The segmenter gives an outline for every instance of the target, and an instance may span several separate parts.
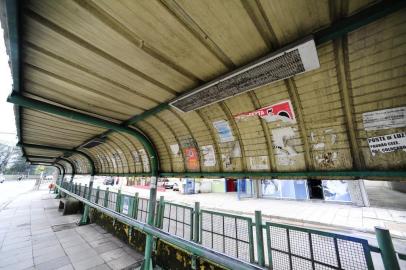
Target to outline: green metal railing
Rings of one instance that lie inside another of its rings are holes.
[[[367,240],[332,233],[286,225],[267,222],[266,227],[268,254],[268,262],[271,269],[340,269],[352,269],[357,270],[366,269],[370,270],[374,269],[369,245]]]
[[[317,230],[270,222],[263,223],[261,212],[257,210],[254,218],[201,209],[197,202],[194,207],[166,202],[162,196],[156,204],[155,219],[155,227],[162,231],[189,241],[194,241],[204,247],[237,259],[271,269],[352,269],[356,270],[363,269],[369,270],[374,269],[371,252],[381,253],[383,262],[387,270],[398,269],[398,260],[406,260],[406,254],[398,254],[394,251],[388,231],[377,230],[377,235],[379,247],[370,246],[367,240],[359,238]],[[140,198],[137,193],[133,195],[96,188],[89,189],[86,185],[57,181],[58,188],[63,189],[79,196],[84,200],[89,199],[90,202],[141,223],[145,224],[148,213],[149,199]],[[86,196],[90,191],[90,197]]]

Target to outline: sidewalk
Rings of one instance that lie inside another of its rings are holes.
[[[164,196],[165,200],[182,204],[193,206],[195,201],[199,201],[201,208],[238,214],[240,215],[253,216],[255,210],[261,210],[265,220],[270,220],[311,227],[326,228],[330,230],[353,231],[353,230],[364,233],[374,233],[374,227],[379,226],[389,229],[392,235],[399,238],[406,239],[406,211],[395,210],[372,207],[360,207],[342,204],[308,201],[298,201],[267,199],[250,199],[238,200],[236,193],[206,193],[186,195],[170,190],[163,192],[158,192],[158,196]],[[126,186],[122,188],[124,193],[134,194],[138,192],[140,197],[149,198],[149,190],[135,188]]]
[[[47,190],[43,190],[33,191],[20,195],[4,209],[0,213],[0,269],[14,270],[23,269],[35,269],[44,270],[51,269],[68,270],[73,269],[77,270],[94,269],[125,269],[129,267],[138,267],[143,259],[143,255],[137,253],[122,242],[95,224],[78,227],[75,223],[81,215],[74,215],[62,216],[58,210],[59,200],[54,200],[55,194],[48,194]]]

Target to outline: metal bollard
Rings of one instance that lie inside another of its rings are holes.
[[[386,228],[375,227],[375,231],[377,240],[378,241],[378,245],[381,251],[381,255],[385,270],[400,270],[400,267],[390,234],[389,230],[385,229]]]

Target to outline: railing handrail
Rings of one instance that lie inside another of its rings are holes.
[[[177,236],[172,235],[145,223],[136,220],[120,213],[94,203],[63,188],[59,185],[57,185],[58,189],[70,196],[108,215],[141,231],[152,235],[159,238],[184,250],[189,253],[203,258],[228,268],[233,269],[239,269],[243,270],[247,269],[265,269],[256,265],[237,259],[215,251],[188,240],[183,239]]]

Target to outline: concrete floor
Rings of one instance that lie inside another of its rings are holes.
[[[401,210],[406,211],[406,193],[404,193],[387,188],[389,187],[377,186],[366,186],[366,189],[371,206],[372,207],[384,208]]]
[[[73,269],[77,270],[94,269],[117,269],[136,268],[142,263],[143,255],[137,253],[122,242],[95,224],[78,227],[75,223],[81,217],[77,215],[62,216],[58,209],[59,200],[54,200],[55,194],[48,194],[47,189],[20,194],[0,212],[0,269],[14,270],[23,269],[37,269],[41,270],[54,269],[66,270]]]

